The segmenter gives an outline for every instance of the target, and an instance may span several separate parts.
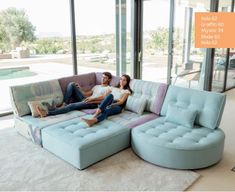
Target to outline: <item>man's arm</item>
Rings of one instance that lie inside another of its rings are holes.
[[[98,97],[92,98],[89,97],[84,100],[86,103],[100,103],[110,92],[111,94],[111,90],[108,90],[106,93]]]
[[[90,97],[92,95],[93,91],[89,90],[91,91],[83,91],[84,96],[86,97]]]
[[[75,83],[76,87],[79,88],[85,97],[90,97],[92,95],[93,91],[92,90],[86,91],[82,90],[81,86],[77,83]]]

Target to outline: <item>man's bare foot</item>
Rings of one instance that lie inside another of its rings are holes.
[[[83,121],[90,127],[96,123],[97,121],[97,119],[95,118],[89,119],[81,118],[82,122]]]
[[[41,118],[48,116],[47,115],[47,111],[42,108],[38,105],[36,105],[36,110],[40,117]]]

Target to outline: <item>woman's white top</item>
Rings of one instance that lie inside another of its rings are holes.
[[[125,95],[123,94],[128,94],[126,93],[130,94],[130,91],[126,89],[126,90],[114,87],[111,87],[111,90],[114,97],[114,100],[119,100]]]

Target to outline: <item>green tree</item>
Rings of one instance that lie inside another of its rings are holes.
[[[162,28],[161,27],[157,28],[154,32],[153,30],[150,34],[152,41],[151,39],[152,44],[152,48],[154,48],[161,51],[165,51],[167,49],[168,45],[168,29],[166,28]]]
[[[0,12],[0,44],[3,44],[8,45],[9,48],[14,48],[21,45],[22,42],[31,42],[35,40],[35,36],[34,31],[35,33],[35,28],[29,20],[24,10],[18,10],[15,8],[9,8]]]

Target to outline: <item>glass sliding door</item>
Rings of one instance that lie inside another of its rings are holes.
[[[173,50],[173,57],[172,74],[171,78],[172,80],[172,84],[184,87],[188,87],[198,89],[203,89],[204,75],[204,70],[203,70],[205,63],[204,61],[206,53],[206,49],[195,48],[194,41],[195,37],[194,36],[195,21],[194,17],[196,12],[209,12],[210,0],[201,1],[189,0],[175,0],[174,30],[173,39],[174,43]]]
[[[234,87],[235,87],[235,48],[230,48],[229,53],[228,69],[227,71],[226,88],[224,89],[230,89]],[[234,12],[235,8],[235,7],[233,7],[233,10],[230,10]]]
[[[220,92],[224,91],[225,77],[226,65],[227,61],[227,57],[228,51],[227,53],[227,48],[216,48],[215,50],[214,63],[213,74],[212,87],[212,91]],[[221,0],[219,2],[219,7],[218,12],[230,12],[231,10],[231,5],[232,1],[230,0],[225,0],[227,1]],[[229,64],[228,68],[228,72],[227,77],[229,79],[233,78],[233,69],[232,69]],[[232,53],[230,60],[231,58],[231,65],[233,62],[233,55]],[[230,84],[230,81],[227,81],[229,87]]]
[[[167,77],[168,55],[168,46],[169,26],[170,4],[170,0],[144,0],[143,3],[143,40],[142,44],[143,48],[142,55],[142,79],[147,80],[167,83]]]
[[[101,0],[97,1],[93,0],[79,0],[75,2],[75,14],[76,26],[77,50],[78,74],[90,72],[99,72],[108,71],[115,75],[115,74],[119,75],[123,73],[130,73],[130,69],[131,29],[131,0]]]
[[[231,48],[230,50],[229,57],[229,63],[228,67],[227,76],[226,89],[229,89],[235,87],[235,48]]]
[[[37,0],[33,1],[29,0],[23,0],[19,1],[15,0],[9,0],[7,1],[1,1],[0,12],[0,87],[1,91],[0,108],[0,113],[5,113],[11,111],[10,97],[9,94],[9,86],[17,85],[46,80],[59,78],[59,77],[71,75],[73,74],[71,50],[70,22],[69,7],[69,1],[65,0],[58,1],[54,0]]]

